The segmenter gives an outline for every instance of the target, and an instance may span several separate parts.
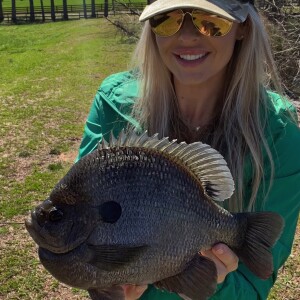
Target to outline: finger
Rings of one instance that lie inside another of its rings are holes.
[[[141,296],[147,288],[147,285],[123,285],[122,288],[124,289],[125,299],[126,300],[135,300],[141,297]]]
[[[225,279],[225,278],[229,272],[228,271],[226,267],[221,261],[212,251],[213,250],[205,250],[207,251],[202,251],[201,254],[206,257],[210,259],[215,263],[217,271],[217,283],[222,283]]]
[[[229,273],[230,272],[235,271],[238,267],[239,258],[238,257],[229,247],[224,244],[218,244],[213,247],[212,248],[212,252],[225,266]]]

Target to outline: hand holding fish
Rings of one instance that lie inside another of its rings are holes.
[[[217,270],[217,283],[222,283],[225,279],[227,275],[231,272],[235,271],[238,267],[238,263],[239,261],[238,257],[229,247],[224,244],[216,244],[212,249],[204,251],[201,251],[201,254],[209,258],[215,263]]]
[[[136,300],[140,298],[147,288],[147,285],[123,285],[122,287],[124,291],[125,296],[125,300]]]

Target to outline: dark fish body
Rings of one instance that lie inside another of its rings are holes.
[[[221,201],[231,196],[234,188],[230,172],[220,154],[208,146],[200,143],[190,144],[171,142],[167,139],[158,140],[156,136],[149,137],[145,134],[141,136],[132,133],[128,136],[122,133],[118,140],[111,139],[109,146],[104,142],[99,148],[76,163],[67,174],[56,186],[48,198],[32,212],[32,219],[26,222],[27,229],[39,247],[40,260],[47,270],[59,280],[69,285],[88,290],[93,299],[125,299],[120,284],[144,284],[153,283],[159,288],[176,292],[185,299],[199,300],[204,299],[213,293],[216,283],[216,269],[213,262],[197,253],[219,242],[225,243],[235,251],[243,262],[258,276],[264,279],[272,274],[272,258],[269,248],[275,243],[282,229],[282,218],[274,213],[252,213],[231,214],[211,200]]]

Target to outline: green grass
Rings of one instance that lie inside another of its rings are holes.
[[[1,67],[0,80],[0,214],[0,299],[51,299],[84,299],[87,293],[67,288],[56,281],[41,267],[37,257],[34,243],[29,237],[23,225],[25,216],[36,204],[45,199],[55,184],[67,171],[73,162],[83,130],[84,123],[97,88],[103,79],[111,73],[126,70],[134,45],[118,34],[110,23],[103,19],[50,23],[37,25],[7,26],[0,27],[0,63]],[[61,159],[69,154],[73,154],[67,160]]]
[[[1,129],[0,127],[1,149],[0,168],[1,172],[0,191],[0,216],[11,216],[18,213],[24,205],[15,199],[15,192],[20,193],[22,189],[15,181],[15,168],[19,168],[23,164],[31,170],[40,170],[39,161],[42,155],[46,163],[45,172],[56,171],[61,168],[57,162],[52,163],[53,151],[66,152],[80,139],[83,129],[83,124],[94,95],[102,79],[112,72],[126,69],[133,45],[127,43],[116,35],[113,26],[103,20],[91,20],[87,21],[66,22],[32,25],[0,27],[0,64],[2,68],[0,76],[0,98],[1,104],[0,109]],[[7,204],[9,199],[17,205],[13,208]],[[26,190],[27,178],[17,178],[25,183],[24,191]],[[11,186],[8,194],[3,188],[7,185]],[[30,201],[31,197],[27,197],[26,203]],[[30,159],[30,166],[26,165]]]
[[[114,32],[110,25],[99,20],[85,21],[22,26],[18,27],[2,27],[0,37],[1,52],[0,63],[2,67],[1,78],[1,106],[0,110],[1,128],[0,136],[2,141],[1,145],[2,153],[0,161],[0,169],[3,176],[0,185],[4,185],[9,182],[17,154],[26,152],[31,153],[31,157],[40,155],[41,150],[48,153],[47,149],[58,148],[67,151],[81,135],[83,127],[83,123],[95,92],[102,79],[111,72],[126,69],[124,58],[129,57],[131,45],[116,41]],[[116,51],[113,59],[109,60],[106,54],[111,51]],[[20,190],[12,183],[12,192]],[[0,207],[1,214],[5,214],[5,210]],[[10,195],[6,193],[6,197]]]
[[[19,299],[25,300],[50,299],[86,299],[86,292],[68,288],[52,278],[41,266],[37,257],[35,245],[24,228],[24,219],[30,209],[45,198],[60,178],[67,172],[73,161],[82,133],[85,119],[95,93],[102,80],[109,74],[127,69],[129,60],[134,46],[116,32],[112,25],[103,19],[96,19],[42,24],[38,25],[6,26],[0,27],[0,126],[0,278],[0,300]],[[298,299],[297,280],[299,276],[299,253],[294,251],[294,257],[289,260],[268,300],[287,299]],[[299,240],[297,238],[294,249],[299,249]]]

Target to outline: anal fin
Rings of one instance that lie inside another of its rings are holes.
[[[213,294],[216,288],[217,280],[217,271],[214,262],[207,258],[199,254],[197,254],[189,264],[183,272],[171,277],[167,278],[153,284],[157,287],[157,288],[174,292],[180,295],[183,299],[188,300],[204,300]]]
[[[125,300],[125,295],[122,287],[120,286],[113,286],[113,287],[105,289],[100,290],[96,289],[92,289],[88,290],[88,292],[92,300]]]

